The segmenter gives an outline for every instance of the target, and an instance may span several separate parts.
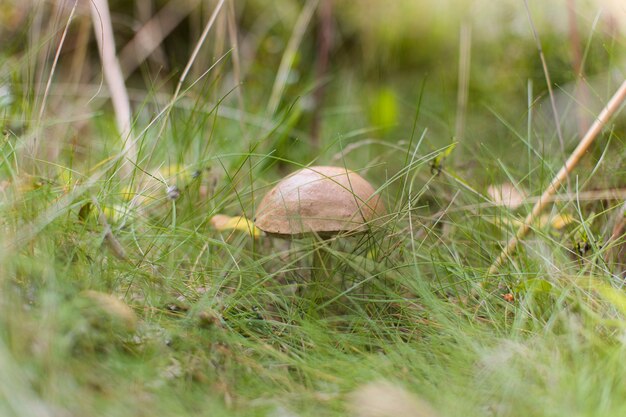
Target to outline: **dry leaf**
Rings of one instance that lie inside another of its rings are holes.
[[[504,183],[499,185],[488,185],[487,193],[494,204],[498,206],[503,206],[511,209],[515,209],[522,205],[527,196],[525,192],[517,188],[512,183]]]
[[[212,226],[218,231],[235,230],[243,231],[256,238],[261,237],[261,231],[256,227],[252,221],[242,216],[233,216],[233,217],[221,214],[219,214],[212,217],[210,221]]]
[[[572,223],[575,221],[574,217],[568,214],[558,214],[550,219],[550,224],[555,229],[559,230]]]
[[[358,417],[437,417],[438,415],[429,404],[424,401],[400,386],[386,381],[377,381],[365,385],[359,388],[350,395],[349,404],[353,416]]]

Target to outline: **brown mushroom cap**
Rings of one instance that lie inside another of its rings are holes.
[[[367,224],[386,213],[383,202],[369,183],[358,174],[342,167],[324,166],[314,166],[299,170],[280,181],[275,187],[266,194],[258,207],[255,223],[258,228],[269,234],[282,235],[301,235],[313,232],[321,236],[328,236],[341,232],[363,232],[367,230]]]

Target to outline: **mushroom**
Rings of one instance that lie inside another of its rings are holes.
[[[325,166],[313,166],[299,170],[283,179],[265,195],[258,207],[255,225],[269,235],[286,238],[311,236],[318,241],[313,250],[312,286],[313,290],[311,305],[314,310],[318,308],[324,293],[329,294],[322,281],[329,282],[333,277],[327,256],[329,252],[325,246],[328,238],[341,234],[351,235],[367,232],[372,224],[376,224],[386,211],[382,200],[373,187],[360,175],[343,167]],[[323,276],[318,276],[321,271]]]
[[[325,238],[341,233],[357,233],[367,231],[370,224],[386,213],[384,204],[371,185],[358,174],[343,167],[325,166],[314,166],[301,169],[283,179],[271,190],[266,194],[258,207],[255,223],[258,228],[269,234],[287,237],[297,237],[312,233]]]

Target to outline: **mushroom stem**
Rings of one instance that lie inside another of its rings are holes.
[[[320,306],[331,296],[331,286],[333,275],[331,265],[331,254],[328,250],[328,241],[316,235],[312,255],[313,256],[310,280],[306,293],[309,293],[310,305],[309,313],[315,315]]]

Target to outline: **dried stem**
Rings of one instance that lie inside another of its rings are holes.
[[[104,240],[113,253],[117,258],[121,260],[128,261],[128,257],[124,248],[114,235],[105,215],[97,201],[94,196],[92,199],[92,203],[96,209],[98,214],[98,221],[103,228]]]
[[[524,221],[523,225],[519,228],[515,236],[511,238],[496,260],[489,269],[488,273],[489,275],[497,273],[498,269],[509,257],[513,253],[521,239],[523,239],[530,230],[530,226],[543,210],[552,196],[561,186],[571,172],[575,167],[605,125],[613,115],[620,107],[626,98],[626,79],[601,112],[576,148],[567,160],[564,165],[553,179]]]
[[[205,41],[218,15],[224,4],[224,0],[220,0],[218,4],[213,12],[202,33],[180,78],[172,100],[172,102],[176,101],[181,89],[184,82],[189,72],[199,53],[201,48]]]
[[[131,111],[129,99],[122,72],[119,62],[116,55],[112,24],[107,0],[91,0],[91,14],[102,63],[104,77],[109,88],[116,119],[117,127],[124,144],[123,153],[127,158],[134,162],[136,161],[137,153],[135,143],[131,136]],[[122,164],[122,173],[124,177],[128,174],[129,169],[127,164]]]

